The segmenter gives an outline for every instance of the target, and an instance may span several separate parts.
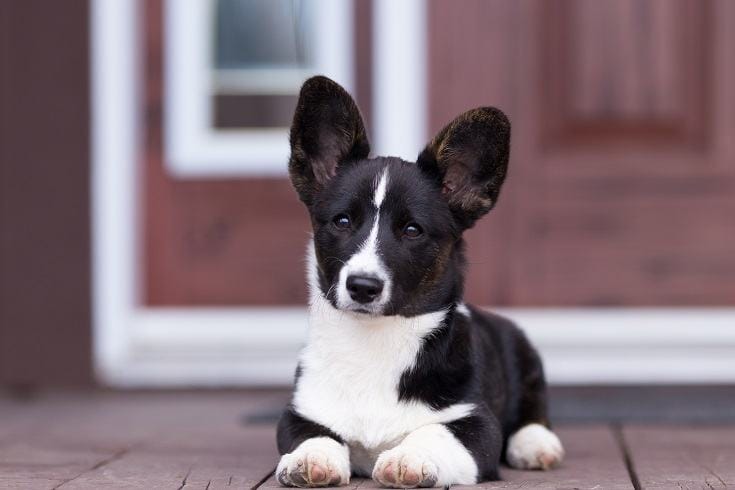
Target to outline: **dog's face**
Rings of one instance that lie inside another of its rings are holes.
[[[336,308],[356,314],[412,316],[445,307],[461,298],[463,259],[461,233],[494,206],[507,169],[510,129],[507,119],[498,109],[482,108],[467,112],[448,125],[424,148],[415,164],[391,157],[368,158],[369,144],[362,119],[353,100],[339,85],[324,77],[313,77],[302,88],[291,131],[291,154],[289,169],[293,184],[310,213],[314,234],[314,285]]]

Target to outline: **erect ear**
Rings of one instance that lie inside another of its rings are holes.
[[[509,156],[510,136],[510,123],[504,113],[498,109],[489,106],[468,111],[458,117],[438,133],[420,154],[417,161],[419,168],[442,185],[442,192],[458,222],[465,228],[472,227],[475,221],[494,207],[506,174]]]
[[[289,171],[292,182],[303,202],[308,206],[312,204],[315,196],[334,175],[339,165],[368,156],[370,148],[362,117],[353,99],[340,85],[323,76],[316,76],[306,80],[301,89],[290,133],[291,154],[289,164]]]

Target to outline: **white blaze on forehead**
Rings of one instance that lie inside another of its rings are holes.
[[[390,298],[391,288],[390,275],[380,257],[378,239],[380,216],[380,208],[386,196],[389,180],[388,168],[385,168],[375,180],[373,198],[373,203],[376,208],[376,213],[368,236],[355,253],[345,264],[340,271],[337,293],[337,302],[340,307],[349,307],[353,302],[346,287],[347,277],[354,274],[372,276],[384,281],[384,286],[381,295],[377,300],[366,307],[377,310],[386,304]]]
[[[388,183],[388,172],[387,168],[385,168],[378,179],[374,194],[373,201],[378,211],[378,215],[380,207],[385,197]]]
[[[380,207],[386,195],[388,182],[388,171],[386,167],[377,179],[375,181],[376,183],[373,198],[373,202],[376,207],[376,212],[372,227],[369,235],[365,242],[361,245],[359,251],[353,258],[358,257],[362,252],[368,251],[368,255],[375,256],[378,261],[377,254],[378,236],[380,216]]]

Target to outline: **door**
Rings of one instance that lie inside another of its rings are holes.
[[[735,44],[735,3],[724,1],[655,0],[524,2],[487,2],[479,0],[459,3],[431,1],[428,18],[430,127],[433,133],[462,110],[481,105],[496,105],[507,111],[513,124],[510,172],[496,210],[470,234],[469,299],[480,304],[524,306],[723,306],[735,303],[735,61],[730,48]]]

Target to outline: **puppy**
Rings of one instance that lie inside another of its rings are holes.
[[[303,84],[290,133],[290,179],[312,218],[313,237],[308,246],[308,280],[310,288],[310,329],[307,343],[300,356],[293,397],[278,423],[277,440],[281,458],[275,474],[281,485],[304,487],[347,485],[352,475],[371,477],[385,487],[404,488],[444,486],[497,479],[500,460],[520,469],[549,469],[563,458],[561,442],[549,429],[543,369],[539,356],[522,333],[509,320],[463,304],[464,246],[462,234],[495,205],[506,174],[509,154],[510,123],[502,111],[488,106],[463,113],[435,136],[413,163],[394,157],[369,157],[370,149],[365,127],[355,102],[343,88],[326,77],[313,77]]]

